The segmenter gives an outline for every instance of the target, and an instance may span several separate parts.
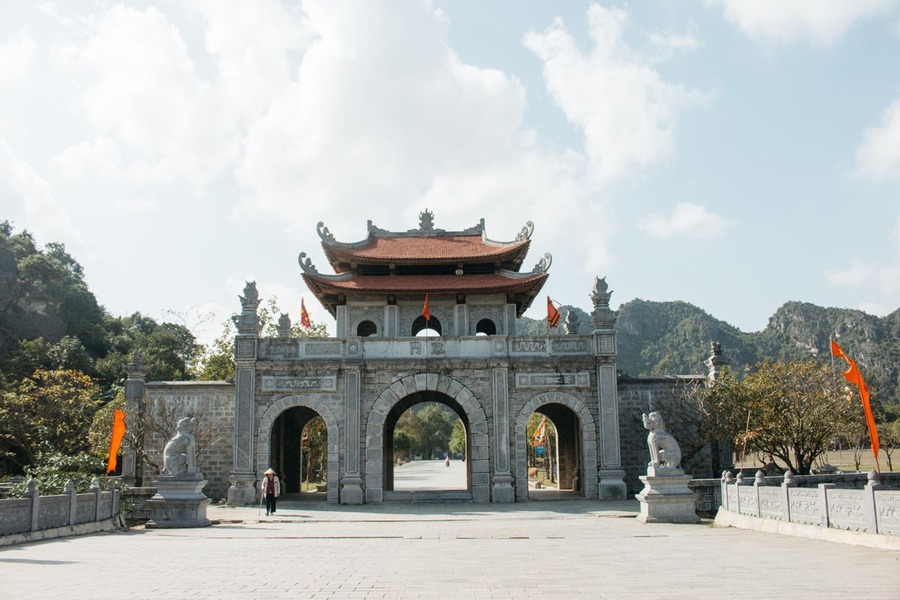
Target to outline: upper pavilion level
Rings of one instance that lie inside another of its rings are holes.
[[[477,225],[461,231],[447,231],[433,227],[433,213],[426,210],[420,214],[419,228],[395,233],[381,229],[368,222],[367,236],[358,242],[339,242],[320,221],[317,227],[324,253],[334,273],[320,273],[305,252],[298,255],[304,281],[323,306],[337,319],[337,337],[372,337],[393,338],[414,336],[427,327],[442,336],[515,335],[515,322],[529,307],[547,279],[552,256],[546,253],[530,271],[521,272],[530,244],[534,224],[528,222],[514,240],[504,243],[487,238],[483,218]],[[427,294],[431,318],[426,322],[423,311]]]

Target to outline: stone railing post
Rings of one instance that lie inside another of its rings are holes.
[[[727,510],[733,510],[729,505],[728,492],[728,485],[732,483],[732,475],[731,471],[726,470],[722,472],[721,481],[721,505]]]
[[[760,468],[755,474],[753,486],[754,485],[756,505],[755,510],[755,517],[762,517],[759,488],[766,486],[765,474]]]
[[[784,519],[787,523],[791,521],[790,506],[790,488],[795,487],[795,483],[793,480],[793,473],[788,469],[784,474],[784,479],[781,485],[782,493],[782,504],[784,508]]]
[[[101,504],[101,489],[99,484],[99,480],[97,477],[93,477],[91,480],[89,491],[94,494],[95,502],[95,512],[94,521],[96,522],[101,520],[100,516]]]
[[[30,527],[31,531],[37,531],[39,524],[39,508],[40,500],[36,480],[30,479],[26,485],[26,489],[25,496],[31,499],[31,522]]]
[[[114,479],[109,479],[107,485],[107,490],[112,493],[111,512],[111,518],[114,518],[119,513],[120,493],[117,487]]]
[[[742,471],[739,471],[737,475],[735,480],[736,492],[736,502],[737,506],[733,510],[739,514],[743,514],[742,509],[741,503],[741,499],[740,486],[744,485],[744,476]]]
[[[868,481],[864,489],[864,511],[865,509],[868,530],[873,533],[879,533],[879,529],[878,516],[875,498],[875,491],[885,487],[881,482],[880,474],[877,471],[873,470],[868,473]]]
[[[70,527],[75,525],[77,510],[77,495],[75,491],[74,483],[71,479],[66,481],[64,488],[64,494],[69,497],[69,516],[68,523]]]
[[[834,489],[838,486],[834,484],[828,483],[818,484],[818,501],[821,509],[819,526],[826,528],[830,527],[830,517],[827,499],[827,490]]]

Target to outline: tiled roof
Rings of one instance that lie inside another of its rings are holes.
[[[527,239],[505,244],[484,243],[481,235],[455,235],[449,236],[372,237],[367,245],[356,247],[338,246],[323,242],[322,246],[329,261],[339,272],[345,270],[337,267],[342,264],[356,263],[371,264],[441,264],[461,262],[509,262],[519,265],[527,253],[531,241]]]
[[[522,302],[519,310],[520,314],[525,311],[548,277],[548,273],[543,272],[522,277],[509,277],[501,274],[455,275],[367,276],[358,276],[344,280],[336,280],[326,276],[304,273],[303,277],[309,288],[326,307],[333,313],[333,302],[329,301],[328,296],[340,295],[372,294],[421,295],[427,292],[434,294],[441,293],[494,293],[523,294],[529,298]]]

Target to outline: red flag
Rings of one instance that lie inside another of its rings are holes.
[[[311,327],[311,323],[309,315],[305,307],[304,299],[301,297],[301,314],[300,323],[303,328],[308,329]]]
[[[546,436],[546,432],[547,418],[543,417],[540,423],[533,436],[533,445],[538,445],[542,444]]]
[[[430,321],[430,315],[428,293],[426,293],[422,314],[426,319],[426,322]]]
[[[858,387],[863,406],[870,438],[872,451],[877,465],[880,446],[876,425],[871,407],[868,389],[854,360],[850,359],[832,338],[831,343],[832,355],[841,357],[849,363],[849,369],[842,373],[845,378]]]
[[[107,465],[107,473],[115,472],[117,467],[117,455],[126,429],[125,422],[125,413],[117,408],[114,413],[114,421],[112,429],[111,441]]]
[[[547,319],[549,327],[557,327],[560,320],[560,314],[553,304],[553,302],[549,296],[547,298]]]

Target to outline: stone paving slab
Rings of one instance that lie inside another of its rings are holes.
[[[503,505],[451,504],[392,504],[343,507],[287,499],[273,517],[260,516],[257,508],[210,507],[208,515],[219,524],[200,529],[124,531],[27,544],[0,550],[0,599],[37,598],[108,599],[203,598],[434,598],[610,598],[625,599],[766,598],[900,598],[900,553],[751,531],[712,528],[708,522],[700,525],[642,524],[636,520],[637,502],[555,501]]]

